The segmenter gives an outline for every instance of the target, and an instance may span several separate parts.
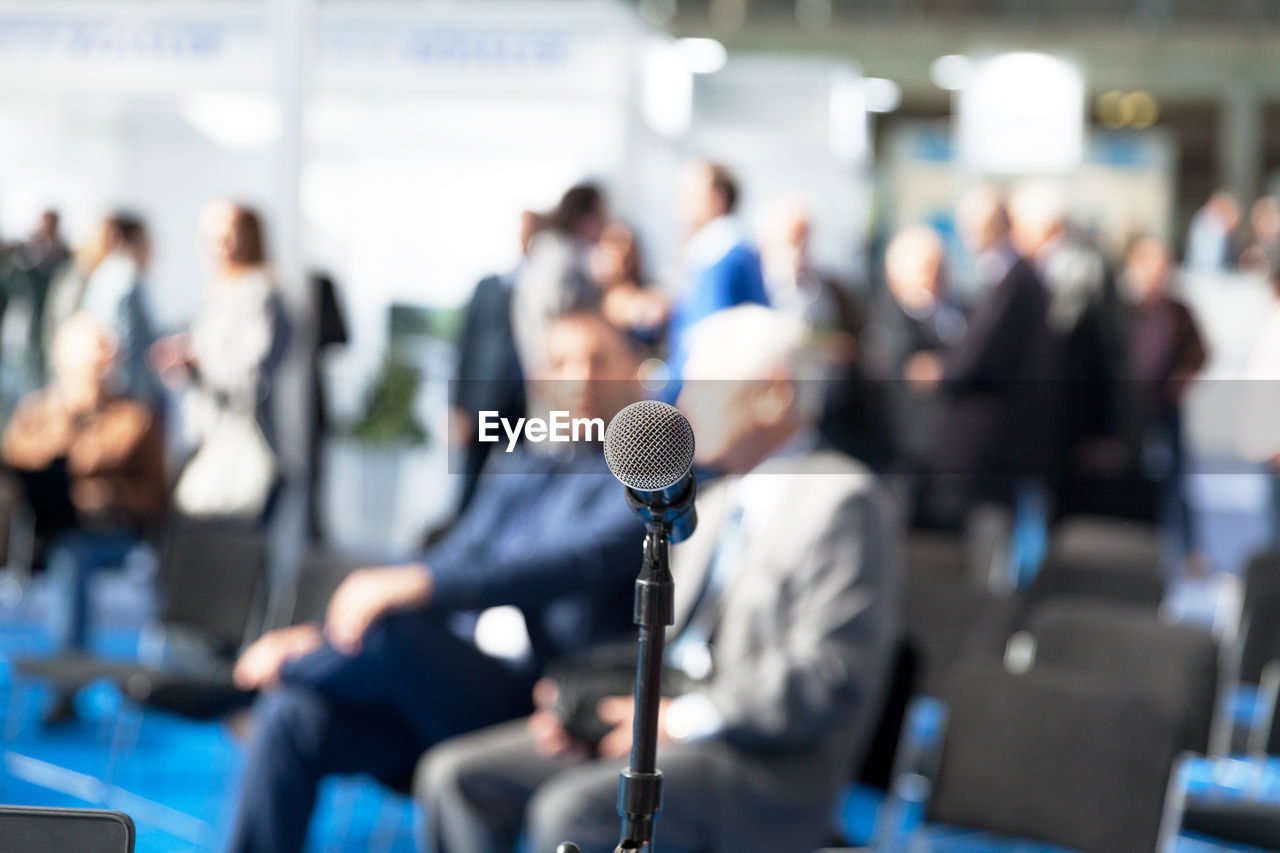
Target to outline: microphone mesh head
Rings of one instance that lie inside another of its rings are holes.
[[[668,404],[656,401],[640,401],[623,408],[611,421],[604,435],[604,451],[607,464],[613,475],[625,485],[639,491],[657,491],[675,484],[691,469],[694,453],[694,435],[690,423],[678,409]]]

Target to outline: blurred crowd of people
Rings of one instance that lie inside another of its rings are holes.
[[[495,450],[475,434],[480,411],[516,418],[550,408],[607,421],[627,403],[653,393],[680,405],[697,434],[700,528],[673,556],[678,588],[670,656],[688,681],[662,704],[660,763],[669,781],[662,827],[664,849],[809,850],[825,842],[826,820],[850,769],[866,751],[888,678],[897,633],[898,545],[903,527],[957,531],[977,506],[1004,505],[1022,529],[1086,511],[1162,523],[1177,534],[1177,563],[1193,574],[1207,570],[1186,492],[1181,402],[1209,355],[1192,310],[1178,298],[1172,249],[1154,235],[1135,238],[1117,265],[1072,225],[1064,197],[1054,185],[975,186],[960,199],[955,218],[976,282],[962,291],[950,279],[961,265],[935,230],[916,225],[894,235],[869,286],[827,276],[810,258],[811,214],[796,200],[777,200],[754,238],[738,212],[743,189],[726,166],[698,159],[681,170],[674,213],[684,232],[678,281],[652,278],[636,231],[615,215],[601,186],[572,186],[551,213],[522,213],[520,266],[480,280],[465,310],[451,392],[451,433],[464,482],[455,517],[411,563],[356,569],[334,592],[322,624],[297,624],[263,633],[235,660],[234,686],[260,698],[229,847],[238,853],[300,851],[323,777],[360,771],[416,793],[430,814],[420,842],[429,851],[510,850],[522,832],[538,852],[570,839],[602,849],[616,841],[616,776],[631,745],[630,656],[611,644],[628,634],[642,532],[594,445]],[[83,652],[88,629],[87,578],[115,565],[166,512],[266,524],[282,479],[272,387],[292,329],[271,276],[260,217],[243,205],[216,203],[202,222],[214,273],[189,331],[157,337],[142,295],[150,248],[144,223],[123,213],[105,219],[89,251],[72,255],[51,212],[30,239],[0,255],[2,293],[32,306],[23,359],[39,385],[18,403],[3,435],[3,461],[34,509],[58,592],[50,618],[61,651]],[[1237,252],[1233,202],[1216,195],[1191,225],[1188,265],[1260,264],[1275,280],[1280,214],[1271,198],[1254,206],[1254,244]],[[174,478],[166,477],[163,431],[171,421],[162,387],[186,389],[181,422],[193,435]],[[484,613],[510,607],[521,613],[523,644],[487,643]],[[1257,377],[1280,378],[1273,344],[1257,356]],[[51,716],[72,713],[65,696]]]
[[[83,250],[73,254],[62,239],[56,212],[45,212],[33,237],[0,253],[0,290],[5,308],[26,310],[25,332],[6,364],[6,376],[18,386],[37,386],[17,399],[4,427],[2,451],[10,505],[19,495],[33,515],[38,546],[35,561],[46,566],[54,589],[49,616],[57,653],[84,653],[90,626],[89,583],[94,572],[123,567],[127,555],[173,510],[197,517],[218,517],[256,524],[265,522],[279,479],[271,381],[288,342],[289,327],[269,272],[260,217],[249,207],[222,202],[209,205],[202,227],[214,273],[190,330],[157,336],[144,291],[151,245],[145,223],[134,214],[116,213],[104,218]],[[162,388],[182,390],[182,462],[169,474],[167,428],[178,421]],[[48,716],[55,721],[73,714],[71,696],[62,695]]]
[[[810,214],[794,199],[779,199],[769,204],[756,240],[737,211],[739,188],[729,169],[698,160],[682,171],[675,213],[684,230],[680,279],[660,286],[646,278],[636,235],[626,223],[612,218],[601,188],[586,184],[570,189],[552,214],[523,213],[521,266],[481,281],[467,312],[453,392],[455,436],[466,449],[468,483],[473,484],[490,445],[477,442],[472,427],[480,410],[518,410],[521,367],[536,363],[542,320],[565,306],[591,304],[651,351],[673,400],[682,377],[688,331],[708,315],[738,304],[765,304],[807,322],[826,359],[809,379],[824,386],[823,440],[892,477],[911,525],[954,529],[976,503],[995,501],[1013,507],[1030,494],[1049,517],[1092,510],[1169,524],[1194,572],[1204,568],[1182,482],[1185,470],[1180,404],[1187,385],[1209,358],[1192,311],[1179,299],[1173,250],[1158,237],[1137,235],[1116,264],[1070,220],[1066,197],[1056,184],[1031,180],[1004,193],[988,186],[971,190],[959,203],[955,217],[976,281],[962,289],[951,286],[951,271],[965,266],[929,226],[914,226],[893,237],[871,285],[840,280],[814,268],[809,252]],[[1256,205],[1254,254],[1269,257],[1264,211],[1276,203],[1268,197]],[[506,384],[475,381],[502,377]]]

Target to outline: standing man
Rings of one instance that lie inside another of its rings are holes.
[[[1054,430],[1047,443],[1058,513],[1100,510],[1113,478],[1125,463],[1122,435],[1125,368],[1127,361],[1127,325],[1123,303],[1102,254],[1095,247],[1071,232],[1068,226],[1066,201],[1060,189],[1044,181],[1022,184],[1010,198],[1013,243],[1034,268],[1048,294],[1047,324],[1050,337],[1046,353],[1046,375],[1053,380],[1046,399]]]
[[[664,807],[657,829],[661,850],[675,853],[712,850],[772,853],[815,849],[826,839],[831,811],[878,718],[895,638],[897,579],[893,532],[879,485],[866,467],[848,457],[818,449],[815,423],[821,402],[802,321],[759,306],[740,306],[707,319],[692,332],[687,378],[719,380],[690,383],[680,397],[697,437],[697,462],[726,474],[698,496],[699,529],[671,553],[676,595],[667,663],[698,681],[693,691],[661,701],[658,762],[665,779]],[[446,743],[424,757],[415,786],[429,816],[424,849],[438,853],[507,853],[524,827],[529,850],[546,853],[570,839],[586,850],[609,850],[618,841],[617,790],[632,740],[632,696],[605,697],[596,712],[611,727],[594,754],[569,736],[553,706],[559,688],[543,681],[536,695],[541,709],[531,717]]]
[[[922,391],[937,387],[946,397],[947,409],[938,438],[935,465],[940,474],[938,514],[956,524],[962,523],[967,512],[980,502],[995,502],[1012,506],[1020,484],[1039,475],[1043,466],[1044,407],[1039,396],[1044,371],[1048,298],[1031,265],[1020,256],[1010,240],[1010,223],[1003,197],[993,187],[981,186],[965,194],[957,208],[957,225],[976,265],[979,293],[962,338],[940,355],[922,352],[905,363],[905,379]]]
[[[16,266],[25,276],[25,289],[30,301],[30,317],[28,350],[35,364],[39,376],[43,378],[46,367],[45,351],[51,344],[51,333],[48,338],[43,323],[45,306],[54,277],[72,258],[60,229],[60,217],[57,210],[49,209],[42,212],[38,225],[30,237],[15,249]]]
[[[683,258],[683,279],[675,295],[668,338],[669,360],[672,376],[679,379],[687,354],[687,335],[698,322],[717,311],[745,303],[769,304],[758,252],[747,240],[735,216],[739,199],[739,186],[733,174],[723,165],[704,160],[696,160],[686,165],[679,176],[677,217],[688,235]]]
[[[1194,215],[1189,225],[1184,262],[1187,269],[1198,272],[1221,272],[1233,268],[1238,260],[1240,215],[1239,203],[1235,195],[1229,188],[1223,187],[1215,191],[1206,202]]]
[[[493,444],[478,442],[475,430],[479,411],[498,411],[511,420],[525,415],[524,379],[512,323],[512,295],[534,236],[540,225],[540,217],[532,211],[522,211],[520,228],[521,264],[508,273],[487,276],[477,284],[468,303],[458,341],[454,379],[450,387],[451,434],[456,447],[465,453],[462,465],[463,481],[456,515],[462,515],[473,496],[480,472]]]
[[[1144,474],[1161,488],[1161,509],[1157,511],[1175,537],[1178,555],[1189,575],[1202,578],[1209,569],[1208,559],[1199,548],[1195,519],[1186,489],[1187,468],[1182,411],[1185,391],[1208,360],[1208,352],[1191,309],[1171,292],[1174,273],[1173,257],[1165,242],[1147,236],[1135,242],[1128,255],[1124,278],[1126,291],[1130,301],[1131,347],[1129,362],[1132,377],[1136,382],[1138,456]]]
[[[1280,422],[1280,251],[1268,257],[1267,267],[1271,297],[1261,331],[1254,344],[1242,389],[1241,409],[1237,418],[1237,436],[1241,453],[1244,458],[1261,463],[1268,480],[1269,490],[1266,519],[1271,549],[1280,550],[1280,429],[1276,429]]]
[[[895,474],[890,487],[899,493],[904,518],[909,526],[929,526],[934,504],[930,497],[935,450],[946,402],[940,395],[904,383],[907,363],[922,352],[936,358],[964,337],[966,318],[948,289],[945,271],[945,249],[937,233],[926,225],[905,228],[890,241],[885,254],[885,290],[878,295],[872,318],[863,337],[860,353],[867,373],[884,392],[884,430],[888,443],[889,470]]]

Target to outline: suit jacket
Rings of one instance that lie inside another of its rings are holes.
[[[903,378],[905,365],[911,357],[923,352],[941,353],[963,333],[965,322],[963,312],[948,300],[938,305],[931,315],[922,318],[910,315],[887,289],[879,295],[873,306],[873,317],[860,340],[860,361],[882,395],[884,430],[888,438],[890,463],[895,471],[915,474],[925,470],[932,457],[944,401],[937,396],[919,393],[908,387]]]
[[[965,488],[965,500],[1011,500],[1011,484],[1015,478],[1043,470],[1046,403],[1042,398],[1048,347],[1047,316],[1048,296],[1028,262],[1018,257],[972,311],[964,338],[944,356],[943,391],[947,396],[947,409],[939,432],[934,466],[943,473],[956,475],[973,483]]]
[[[510,454],[497,450],[479,484],[474,499],[441,541],[427,550],[424,560],[434,575],[432,611],[465,611],[510,604],[523,611],[538,670],[552,659],[633,630],[632,615],[633,587],[642,556],[643,526],[627,505],[621,486],[608,472],[598,444],[579,444],[558,453],[540,453],[520,447]]]
[[[1053,245],[1037,263],[1049,297],[1048,324],[1051,333],[1047,371],[1055,382],[1054,419],[1056,434],[1052,457],[1060,473],[1072,474],[1077,450],[1081,442],[1102,437],[1113,437],[1121,434],[1127,345],[1126,316],[1113,279],[1101,254],[1092,246],[1068,239]]]
[[[482,410],[499,410],[505,418],[519,418],[525,415],[524,383],[511,317],[512,285],[501,276],[488,276],[478,283],[468,304],[457,346],[457,363],[454,382],[450,389],[451,404],[474,415]]]
[[[722,786],[708,796],[708,807],[724,811],[716,850],[796,851],[814,849],[825,840],[832,808],[877,721],[897,632],[897,556],[885,502],[872,474],[858,462],[836,452],[816,451],[794,460],[790,473],[776,477],[783,492],[775,522],[766,529],[744,529],[743,561],[725,592],[715,636],[715,672],[703,690],[726,722],[718,743],[694,745],[706,748],[708,761],[726,761]],[[699,498],[699,530],[672,551],[672,568],[676,583],[674,632],[678,632],[689,615],[710,565],[728,504],[725,484],[711,485]]]

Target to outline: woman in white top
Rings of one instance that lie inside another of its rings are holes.
[[[287,350],[290,328],[268,266],[260,216],[250,208],[228,202],[216,202],[206,211],[203,224],[216,271],[189,331],[161,339],[151,349],[152,364],[170,386],[188,386],[183,419],[196,440],[197,451],[180,476],[175,499],[180,509],[194,515],[264,516],[277,481],[276,442],[272,393],[276,371]]]

